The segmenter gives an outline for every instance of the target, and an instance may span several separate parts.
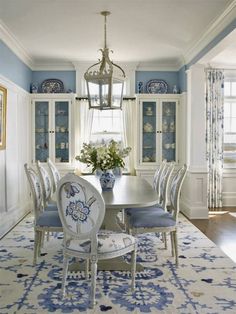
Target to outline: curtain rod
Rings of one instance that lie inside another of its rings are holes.
[[[226,70],[231,71],[236,71],[236,68],[233,69],[232,67],[232,69],[228,68],[223,68],[211,67],[207,67],[209,68],[205,68],[205,70],[219,70],[228,71]]]
[[[123,97],[123,100],[134,100],[137,98],[133,97]],[[79,100],[88,100],[88,97],[77,97],[74,99]]]

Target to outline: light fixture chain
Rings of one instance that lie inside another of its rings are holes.
[[[104,48],[107,48],[107,35],[106,31],[107,27],[106,29],[107,19],[107,15],[104,15],[105,22],[104,23]]]

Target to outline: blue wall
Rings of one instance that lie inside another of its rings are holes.
[[[136,71],[136,80],[135,78],[136,83],[135,90],[137,94],[138,92],[138,87],[137,89],[138,82],[143,82],[143,93],[145,93],[147,92],[146,87],[147,82],[150,80],[155,79],[164,80],[168,85],[168,89],[167,93],[172,93],[174,85],[178,86],[177,87],[178,92],[180,87],[179,85],[178,78],[178,71]]]
[[[178,73],[178,77],[179,87],[180,93],[188,91],[187,90],[187,80],[186,67],[184,64],[183,68],[182,66]]]
[[[33,71],[32,76],[32,83],[37,84],[39,88],[39,91],[37,92],[41,92],[41,86],[42,82],[46,79],[57,79],[61,80],[64,84],[64,88],[66,93],[69,90],[73,91],[71,92],[76,92],[76,71]]]
[[[30,91],[30,84],[32,80],[32,73],[31,69],[16,56],[5,44],[1,39],[0,42],[0,74],[7,78],[13,82],[27,91]]]

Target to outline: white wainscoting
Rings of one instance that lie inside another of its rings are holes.
[[[205,170],[197,169],[193,170],[189,169],[187,173],[185,180],[182,187],[180,205],[180,209],[188,218],[193,219],[208,219],[207,196],[207,174]]]
[[[3,235],[12,227],[28,212],[30,208],[29,191],[23,166],[25,162],[30,163],[30,131],[31,127],[30,122],[31,113],[30,106],[30,98],[28,93],[0,75],[0,84],[6,88],[7,88],[7,96],[6,145],[6,150],[0,150],[0,237]]]
[[[236,207],[236,169],[228,169],[224,171],[223,178],[223,206]]]

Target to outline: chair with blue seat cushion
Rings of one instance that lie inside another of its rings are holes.
[[[45,232],[59,232],[63,231],[61,222],[58,211],[45,211],[42,205],[43,194],[41,185],[40,180],[36,172],[25,163],[24,167],[29,184],[31,189],[31,193],[33,200],[34,224],[34,231],[35,235],[34,246],[34,257],[33,262],[35,266],[37,258],[40,254],[41,248],[42,243]]]
[[[50,173],[52,182],[52,186],[53,186],[52,192],[55,193],[57,188],[58,183],[61,177],[61,176],[58,170],[52,161],[48,158],[47,161],[48,166]]]
[[[135,234],[153,232],[170,232],[171,238],[172,249],[172,253],[175,257],[176,265],[178,265],[178,255],[177,234],[178,224],[179,204],[179,200],[181,188],[186,174],[187,168],[185,164],[184,166],[177,171],[172,180],[170,187],[170,204],[167,211],[163,208],[159,207],[158,210],[144,211],[134,211],[129,215],[128,224],[128,229],[130,234]]]
[[[57,206],[56,201],[52,200],[51,198],[52,192],[52,188],[53,190],[51,179],[49,174],[47,170],[42,165],[39,160],[36,163],[37,169],[39,176],[42,188],[43,196],[43,204],[44,208],[47,208],[47,210],[57,210]]]
[[[169,183],[170,179],[174,169],[174,163],[168,163],[164,162],[157,182],[154,175],[154,187],[157,183],[158,185],[158,192],[159,196],[158,197],[159,203],[153,206],[137,208],[126,208],[124,211],[126,216],[126,221],[131,214],[134,213],[146,211],[154,211],[158,209],[159,208],[163,209],[163,207],[166,211],[166,207],[168,200],[168,196],[167,198]]]
[[[132,251],[132,263],[131,267],[132,273],[132,289],[134,289],[135,283],[136,253],[137,241],[134,237],[125,233],[119,233],[103,230],[99,230],[103,221],[105,213],[105,205],[104,200],[101,194],[92,184],[80,177],[73,174],[68,174],[59,181],[57,192],[57,198],[59,213],[62,223],[64,232],[63,251],[64,258],[63,267],[62,290],[64,296],[65,292],[69,256],[70,257],[82,258],[91,261],[91,293],[90,300],[93,307],[95,304],[95,298],[97,267],[97,261],[103,259],[109,259],[121,256]]]

